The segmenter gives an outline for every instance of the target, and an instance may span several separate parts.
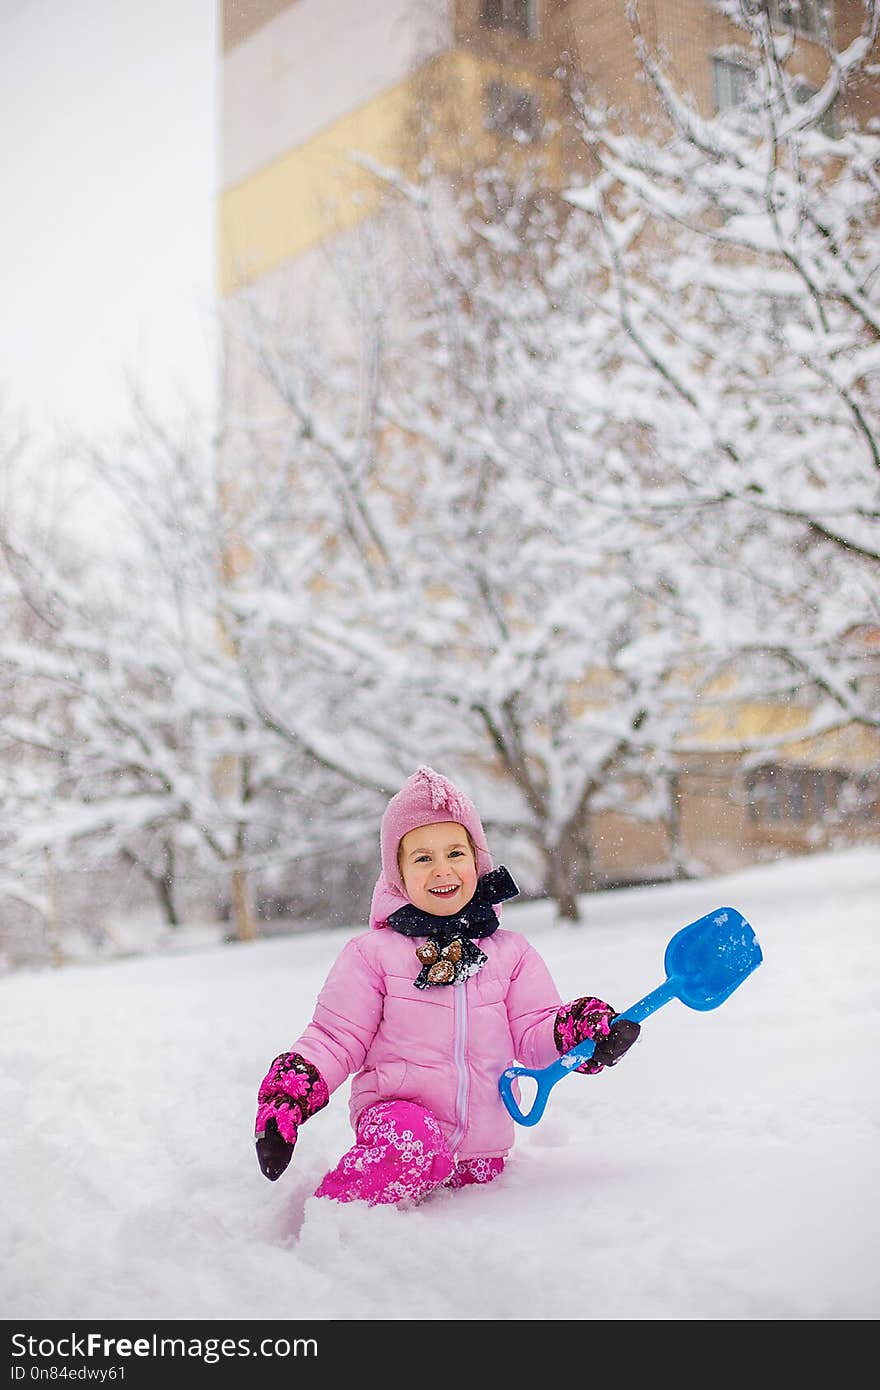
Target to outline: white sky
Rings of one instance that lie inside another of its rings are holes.
[[[340,1204],[312,1196],[322,1176],[351,1144],[346,1082],[302,1129],[290,1166],[275,1184],[262,1177],[252,1145],[257,1088],[270,1063],[304,1028],[328,969],[347,939],[365,924],[222,946],[219,927],[187,927],[142,957],[0,973],[0,1092],[8,1116],[0,1152],[0,1307],[17,1324],[49,1319],[140,1319],[194,1319],[221,1320],[355,1319],[379,1324],[371,1347],[382,1360],[387,1320],[422,1322],[424,1351],[455,1369],[456,1336],[466,1320],[740,1320],[871,1320],[880,1314],[878,1159],[877,903],[880,898],[880,849],[867,848],[779,861],[719,878],[587,895],[579,927],[556,925],[549,902],[507,903],[501,926],[525,933],[549,965],[563,998],[596,993],[621,1011],[663,982],[666,943],[684,924],[726,905],[748,917],[764,960],[718,1008],[701,1013],[674,999],[645,1020],[639,1040],[618,1066],[597,1076],[568,1075],[555,1086],[539,1123],[518,1128],[509,1166],[491,1187],[436,1192],[415,1210]],[[113,922],[120,950],[137,940],[131,919]],[[535,1334],[514,1329],[497,1340],[502,1348]],[[255,1384],[283,1383],[261,1367]],[[552,1364],[557,1331],[543,1349]]]
[[[111,425],[124,411],[126,373],[139,382],[153,401],[208,401],[211,396],[217,109],[217,0],[0,0],[0,182],[3,208],[0,237],[0,399],[40,428],[68,420],[87,430]]]

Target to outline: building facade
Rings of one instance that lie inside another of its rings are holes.
[[[583,146],[564,119],[565,88],[560,66],[616,108],[656,121],[659,112],[640,74],[625,3],[605,0],[383,0],[370,7],[356,0],[222,0],[221,173],[218,226],[220,289],[224,295],[298,261],[309,251],[371,213],[380,197],[375,178],[352,158],[354,150],[414,176],[429,140],[432,158],[456,162],[480,158],[505,141],[540,147],[548,182],[561,186],[582,174]],[[710,0],[644,0],[638,8],[644,40],[665,62],[705,116],[738,101],[752,76],[742,33]],[[807,91],[823,82],[829,63],[821,40],[829,15],[838,48],[860,32],[860,0],[765,0],[781,29],[797,36],[796,61]],[[863,85],[841,95],[840,118],[856,115],[863,126],[880,115],[880,84]]]
[[[316,275],[323,246],[345,236],[378,209],[383,192],[369,161],[416,179],[423,159],[451,172],[489,158],[500,149],[527,150],[549,188],[560,189],[584,176],[584,146],[565,117],[570,78],[635,122],[656,123],[662,116],[638,63],[625,0],[379,0],[224,0],[222,7],[222,171],[218,213],[220,293],[229,305],[256,286],[289,293]],[[734,757],[700,752],[696,735],[677,776],[677,826],[637,822],[615,812],[599,817],[591,828],[598,882],[628,882],[660,875],[677,855],[723,871],[764,856],[880,838],[876,779],[880,748],[877,737],[859,729],[807,744],[788,742],[777,758],[745,772]],[[642,40],[663,62],[706,117],[742,100],[753,74],[743,32],[710,0],[645,0],[637,7]],[[823,40],[829,24],[839,50],[858,34],[864,10],[858,0],[764,0],[774,25],[791,39],[806,98],[825,81],[829,60]],[[861,83],[843,91],[835,117],[866,127],[880,117],[880,84]],[[793,711],[770,707],[738,710],[738,732],[779,733]],[[707,748],[719,742],[710,720],[703,732]]]

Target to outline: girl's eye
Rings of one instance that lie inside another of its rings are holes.
[[[460,850],[454,850],[450,852],[450,857],[461,857],[464,852]]]
[[[430,862],[430,856],[426,854],[417,856],[415,863]]]

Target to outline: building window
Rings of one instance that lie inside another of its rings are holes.
[[[540,105],[536,97],[529,91],[495,79],[484,86],[483,93],[484,124],[485,128],[505,137],[517,140],[522,143],[530,143],[539,139],[542,127]]]
[[[837,132],[833,106],[824,112],[822,116],[816,123],[816,128],[831,140],[837,138]],[[792,90],[795,101],[800,104],[806,104],[819,90],[804,80],[799,80],[794,85]]]
[[[782,817],[782,809],[778,769],[766,767],[750,775],[747,781],[747,802],[749,819],[754,822],[778,822]]]
[[[880,782],[876,774],[858,774],[841,785],[839,791],[839,809],[847,821],[854,823],[868,823],[875,824],[880,822]]]
[[[748,817],[754,823],[773,823],[786,822],[804,825],[836,822],[841,819],[871,819],[873,810],[872,794],[869,787],[837,770],[801,768],[776,765],[766,765],[749,773],[746,782]]]
[[[817,816],[820,820],[836,815],[839,809],[841,790],[845,781],[843,774],[835,770],[816,771],[814,775],[814,786],[815,808]]]
[[[524,38],[532,38],[537,36],[537,0],[481,0],[480,21],[482,27],[495,30],[509,30]]]
[[[727,58],[712,58],[713,94],[716,114],[741,106],[748,96],[754,79],[753,70],[745,64]]]
[[[780,27],[790,29],[805,36],[820,37],[827,31],[827,14],[829,6],[821,0],[769,0],[769,10],[772,21]]]

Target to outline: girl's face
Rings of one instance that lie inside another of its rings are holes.
[[[464,826],[451,822],[444,822],[415,828],[404,835],[399,846],[398,859],[405,889],[410,900],[415,906],[433,915],[442,916],[453,915],[470,901],[476,889],[477,879],[476,858]]]

